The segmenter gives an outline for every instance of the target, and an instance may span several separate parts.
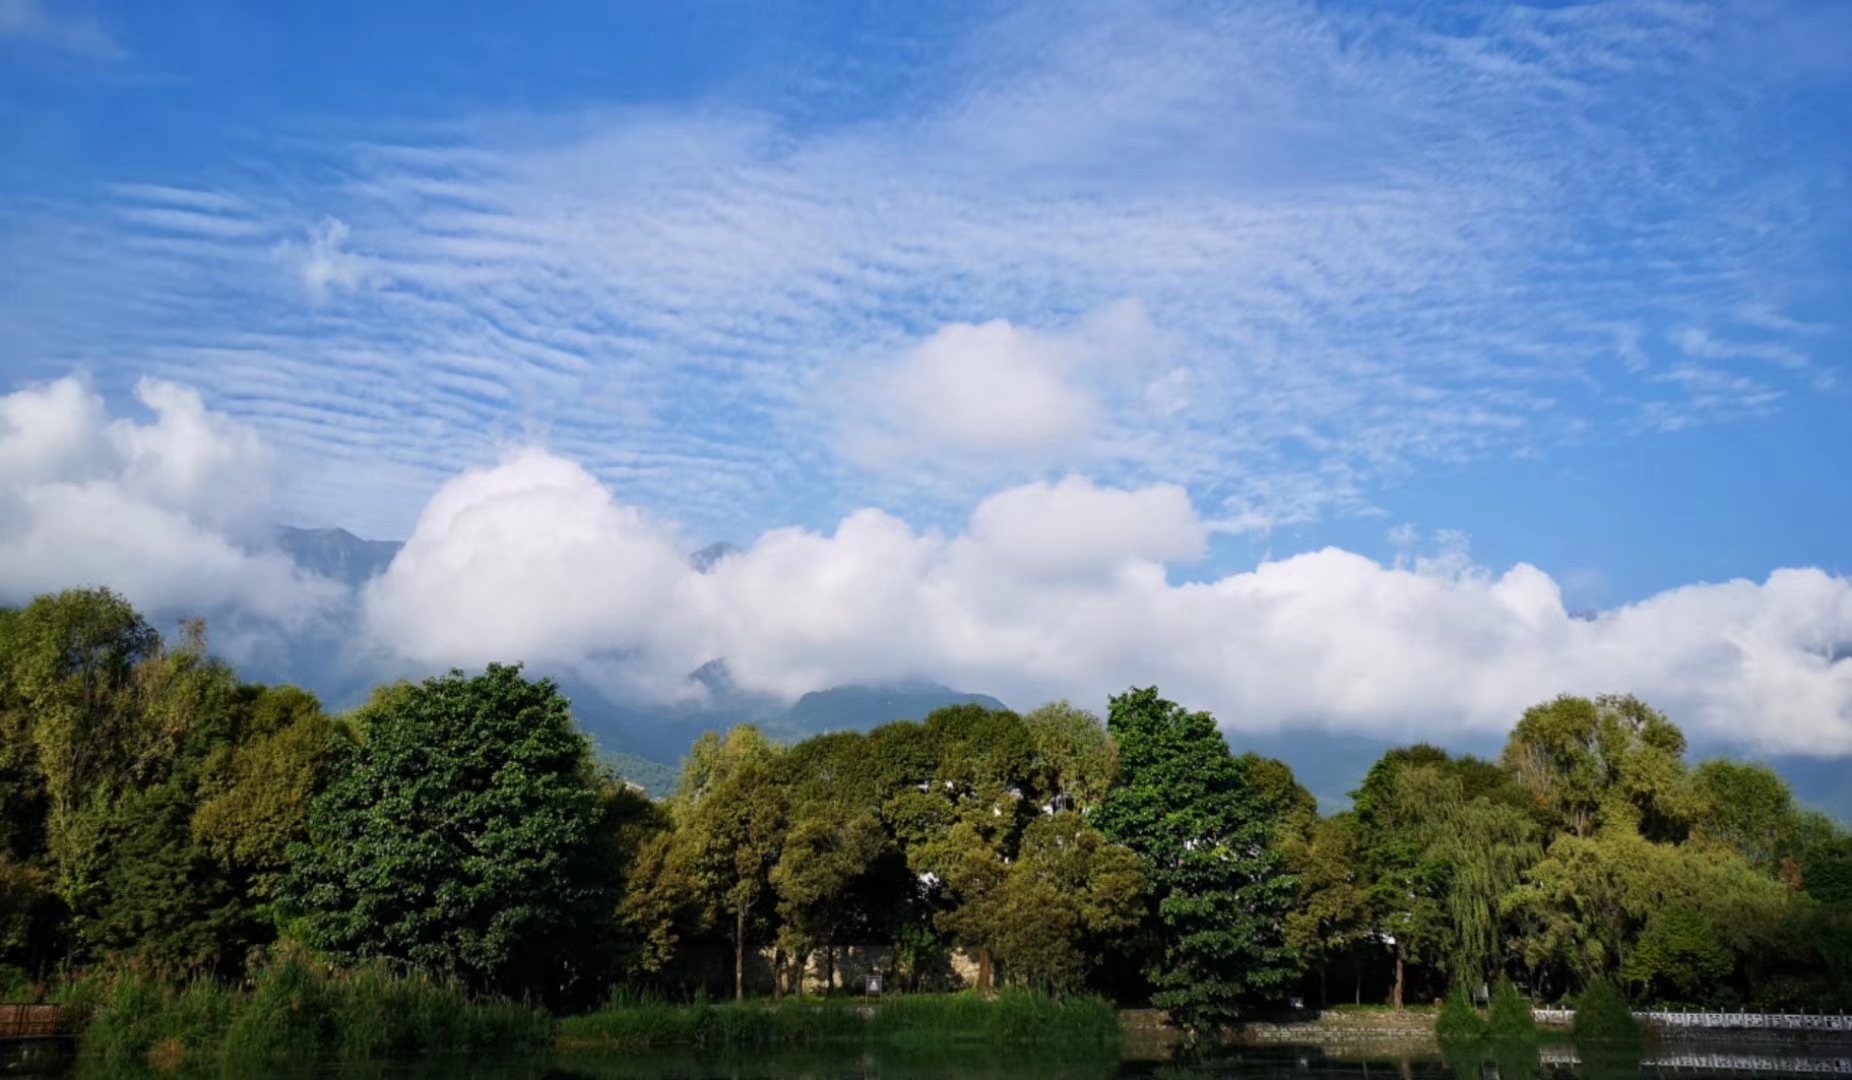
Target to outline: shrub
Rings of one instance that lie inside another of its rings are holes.
[[[1487,1033],[1486,1021],[1471,1001],[1464,986],[1456,983],[1450,991],[1438,1014],[1435,1025],[1435,1033],[1443,1044],[1459,1044],[1473,1042],[1483,1039]]]
[[[1537,1037],[1537,1030],[1531,1002],[1520,993],[1509,978],[1501,976],[1494,987],[1488,1012],[1488,1034],[1495,1040],[1518,1042],[1534,1041]]]
[[[1603,977],[1597,976],[1591,980],[1577,1001],[1572,1026],[1572,1037],[1579,1043],[1630,1043],[1640,1041],[1642,1032],[1625,999],[1613,985]]]

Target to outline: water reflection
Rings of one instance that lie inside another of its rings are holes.
[[[722,1052],[668,1051],[643,1054],[575,1053],[521,1061],[445,1060],[393,1065],[339,1065],[313,1070],[274,1069],[261,1080],[941,1080],[1352,1080],[1663,1080],[1734,1076],[1791,1080],[1800,1074],[1852,1076],[1852,1046],[1781,1047],[1762,1044],[1681,1050],[1667,1048],[1507,1045],[1488,1043],[1444,1057],[1388,1059],[1328,1056],[1314,1049],[1236,1052],[1193,1061],[1143,1062],[1093,1056],[1062,1056],[1040,1048],[1002,1052],[969,1048],[945,1050],[847,1047],[796,1051]],[[149,1070],[121,1070],[79,1061],[65,1080],[175,1080]],[[204,1080],[240,1080],[212,1070],[192,1075]]]

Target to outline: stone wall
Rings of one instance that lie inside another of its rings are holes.
[[[1438,1048],[1434,1033],[1435,1012],[1427,1010],[1387,1011],[1309,1010],[1293,1015],[1251,1019],[1222,1031],[1217,1041],[1225,1046],[1257,1048],[1296,1046],[1316,1046],[1332,1057],[1426,1055]],[[1120,1014],[1125,1033],[1127,1057],[1138,1059],[1162,1059],[1183,1042],[1183,1035],[1161,1010],[1125,1009]]]
[[[1256,1019],[1237,1024],[1225,1033],[1224,1042],[1230,1045],[1256,1047],[1287,1045],[1319,1045],[1329,1053],[1352,1051],[1367,1053],[1431,1052],[1437,1045],[1434,1033],[1435,1013],[1428,1010],[1328,1010],[1321,1012],[1308,1010],[1303,1016]]]

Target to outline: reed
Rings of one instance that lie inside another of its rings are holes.
[[[231,988],[207,979],[176,985],[136,970],[118,969],[67,986],[64,997],[88,1016],[79,1045],[81,1054],[111,1065],[149,1064],[166,1071],[213,1064],[241,1070],[287,1063],[381,1060],[428,1055],[504,1052],[544,1048],[551,1041],[552,1021],[545,1011],[500,999],[476,999],[457,986],[416,976],[401,978],[380,965],[336,972],[297,956],[286,956],[256,969],[248,987]]]

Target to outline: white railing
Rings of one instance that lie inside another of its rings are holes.
[[[1632,1014],[1646,1025],[1668,1028],[1688,1028],[1730,1030],[1767,1030],[1852,1032],[1852,1016],[1844,1014],[1780,1014],[1737,1012],[1687,1012],[1645,1011]],[[1558,1008],[1535,1008],[1532,1013],[1539,1024],[1568,1025],[1573,1021],[1573,1010]]]
[[[1640,1064],[1656,1068],[1758,1073],[1779,1072],[1833,1075],[1852,1075],[1852,1057],[1818,1057],[1729,1053],[1683,1053],[1653,1053],[1642,1060]],[[1571,1046],[1547,1045],[1540,1048],[1539,1060],[1546,1065],[1573,1065],[1579,1063],[1579,1057]]]

